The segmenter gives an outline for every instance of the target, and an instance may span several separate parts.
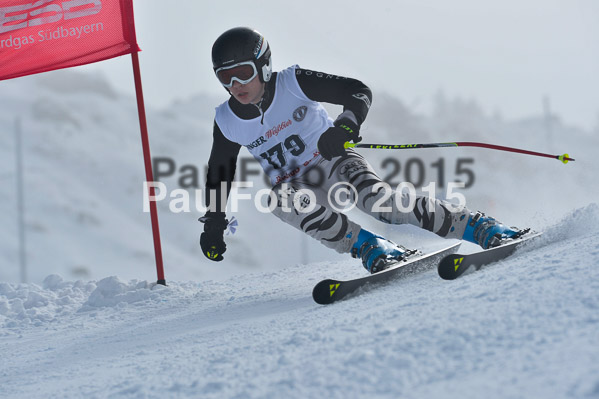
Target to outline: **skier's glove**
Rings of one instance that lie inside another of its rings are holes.
[[[204,231],[200,237],[200,244],[203,254],[209,259],[213,261],[221,261],[225,258],[222,257],[226,250],[226,245],[224,241],[224,232],[227,228],[229,222],[225,218],[225,214],[220,212],[208,212],[198,220],[204,224]]]
[[[357,143],[363,139],[359,135],[360,126],[351,120],[351,119],[343,117],[334,122],[334,127],[331,127],[324,132],[320,137],[317,144],[318,150],[325,159],[330,161],[332,158],[346,155],[345,143],[351,141]]]

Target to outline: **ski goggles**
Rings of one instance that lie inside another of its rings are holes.
[[[257,76],[258,72],[255,65],[252,61],[245,61],[247,62],[242,62],[229,66],[219,68],[215,70],[216,75],[221,84],[226,88],[232,87],[234,80],[242,84],[246,84],[253,80]]]

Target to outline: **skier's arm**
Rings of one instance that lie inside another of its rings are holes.
[[[213,132],[213,144],[211,154],[209,160],[206,187],[206,202],[208,210],[204,216],[199,219],[204,225],[204,231],[200,237],[200,244],[203,254],[209,259],[213,261],[223,261],[223,254],[226,250],[226,245],[224,241],[224,232],[227,227],[228,223],[225,217],[225,209],[235,172],[237,157],[241,146],[225,138],[215,121]],[[226,185],[226,190],[223,194],[221,188],[223,181]],[[213,201],[211,201],[211,192],[216,194]]]
[[[334,75],[297,68],[295,74],[299,87],[307,97],[314,101],[343,105],[343,111],[334,122],[334,126],[326,130],[319,139],[317,145],[321,154],[325,159],[330,160],[335,157],[346,155],[346,150],[343,145],[350,140],[356,143],[362,139],[359,135],[360,126],[364,121],[368,113],[372,99],[372,92],[365,84],[358,80]]]
[[[351,111],[355,118],[358,126],[363,123],[368,113],[372,99],[372,93],[369,87],[360,81],[352,78],[344,77],[298,68],[296,70],[296,79],[301,89],[308,98],[314,101],[343,105],[344,114],[348,114],[344,111]]]
[[[224,135],[215,121],[213,129],[213,143],[210,158],[209,157],[205,194],[206,202],[209,212],[224,214],[228,197],[231,189],[231,184],[234,179],[237,159],[241,146],[240,144],[230,141]],[[222,182],[226,182],[226,190],[225,197],[222,196],[221,187]],[[215,203],[211,202],[211,191],[216,192]]]

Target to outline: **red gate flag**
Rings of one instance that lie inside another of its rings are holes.
[[[146,181],[150,182],[154,180],[153,175],[138,54],[139,48],[137,44],[135,32],[132,0],[36,0],[0,0],[0,80],[12,78],[92,63],[131,53],[146,176]],[[150,208],[158,282],[166,286],[164,275],[156,202],[150,201]],[[149,190],[150,197],[155,196],[153,185]]]
[[[136,39],[134,24],[132,0],[0,0],[0,80],[12,78],[91,63],[139,51]]]

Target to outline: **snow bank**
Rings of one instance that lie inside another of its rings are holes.
[[[132,282],[128,284],[121,281],[116,277],[112,276],[104,279],[98,282],[95,290],[90,295],[88,299],[83,305],[82,310],[86,310],[94,308],[105,307],[111,307],[123,304],[129,304],[159,297],[159,293],[152,293],[151,288],[153,287],[146,281]]]
[[[44,279],[42,286],[34,284],[20,284],[0,283],[0,326],[10,329],[29,325],[40,326],[60,319],[78,312],[90,311],[100,308],[122,307],[131,304],[162,300],[166,292],[165,287],[142,281],[133,280],[128,283],[123,282],[116,277],[109,277],[97,282],[92,281],[88,282],[80,281],[68,282],[58,275],[50,275]]]
[[[95,289],[96,285],[92,282],[77,281],[73,282],[65,282],[58,275],[50,275],[44,280],[42,288],[35,284],[18,284],[0,283],[0,325],[8,328],[31,324],[37,326],[41,325],[76,311]]]

